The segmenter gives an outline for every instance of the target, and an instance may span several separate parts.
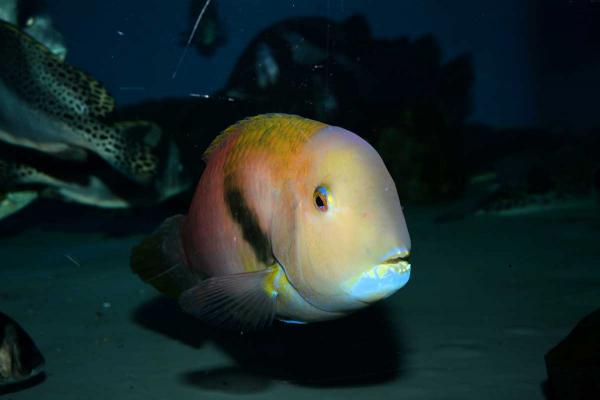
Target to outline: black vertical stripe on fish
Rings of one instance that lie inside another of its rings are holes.
[[[242,231],[243,237],[252,247],[258,260],[266,264],[272,262],[269,239],[259,226],[258,219],[254,211],[248,205],[239,187],[233,183],[231,178],[226,178],[224,186],[224,200],[234,221],[239,225]]]

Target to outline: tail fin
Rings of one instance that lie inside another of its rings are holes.
[[[155,149],[160,139],[162,133],[160,127],[153,123],[148,121],[128,121],[116,123],[113,127],[111,131],[99,137],[100,138],[94,146],[100,156],[118,170],[128,177],[141,184],[146,185],[151,183],[158,173],[159,164],[157,155]]]
[[[184,291],[192,287],[197,283],[198,279],[189,268],[187,262],[181,240],[181,226],[186,216],[176,215],[165,220],[153,234],[145,239],[132,249],[131,260],[131,269],[144,281],[152,285],[161,292],[176,299]]]

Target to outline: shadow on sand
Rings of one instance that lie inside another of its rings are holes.
[[[47,377],[45,372],[42,372],[30,378],[23,381],[8,384],[4,385],[0,385],[0,396],[15,393],[38,385],[44,382]]]
[[[294,384],[319,387],[345,387],[378,384],[399,378],[402,373],[402,356],[404,352],[400,331],[386,319],[385,305],[378,305],[340,320],[308,325],[290,325],[278,323],[268,330],[258,333],[241,335],[209,329],[199,321],[181,311],[176,302],[168,298],[159,296],[143,304],[134,311],[132,317],[135,322],[147,329],[151,330],[195,348],[199,348],[207,341],[213,341],[238,363],[232,367],[190,371],[179,374],[182,383],[204,389],[236,394],[261,392],[267,389],[273,380],[286,381]]]

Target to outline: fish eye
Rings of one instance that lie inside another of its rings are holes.
[[[315,190],[313,196],[314,203],[318,210],[325,212],[329,210],[329,193],[327,189],[323,186],[318,186]]]

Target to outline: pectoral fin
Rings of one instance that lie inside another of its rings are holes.
[[[221,276],[208,278],[181,294],[179,302],[184,311],[189,313],[211,325],[221,328],[245,331],[255,331],[268,327],[272,322],[275,316],[277,292],[274,287],[273,282],[279,271],[275,267],[260,271]]]

